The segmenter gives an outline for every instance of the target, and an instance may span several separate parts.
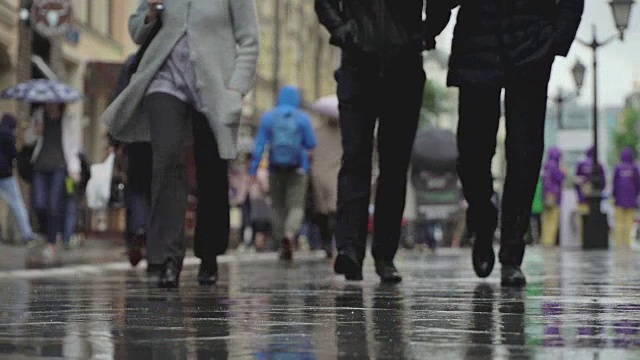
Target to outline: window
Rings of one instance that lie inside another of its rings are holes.
[[[110,36],[112,32],[111,25],[112,4],[112,0],[72,0],[73,11],[74,11],[76,21],[89,26],[97,31],[101,34],[106,36]]]

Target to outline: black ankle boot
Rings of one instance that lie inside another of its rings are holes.
[[[344,275],[346,280],[351,281],[363,281],[362,265],[359,263],[355,254],[347,251],[340,251],[335,261],[334,268],[335,273],[340,275]]]
[[[159,287],[164,288],[177,288],[179,285],[180,269],[179,265],[172,261],[167,261],[164,265],[159,281]]]
[[[377,273],[381,279],[381,283],[399,283],[403,281],[402,277],[396,268],[392,261],[376,261],[375,268]]]
[[[503,265],[501,271],[501,285],[505,287],[521,287],[526,285],[526,278],[524,274],[519,266],[513,266]]]
[[[208,286],[216,284],[217,280],[218,271],[217,260],[214,258],[212,262],[207,262],[203,261],[200,265],[198,274],[197,278],[200,285],[204,286]]]

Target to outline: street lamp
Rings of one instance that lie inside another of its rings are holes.
[[[608,229],[607,216],[602,213],[601,209],[603,182],[600,171],[601,165],[598,159],[598,131],[599,127],[598,123],[598,88],[597,84],[598,74],[598,68],[597,53],[598,49],[611,43],[617,39],[624,40],[624,33],[628,26],[631,10],[635,0],[611,0],[610,4],[615,23],[619,33],[617,36],[613,36],[602,42],[598,41],[595,24],[592,27],[592,41],[585,41],[579,38],[576,40],[583,45],[592,49],[593,55],[593,146],[594,155],[591,177],[591,186],[592,190],[588,197],[589,201],[589,213],[583,217],[583,248],[588,249],[597,249],[608,248]]]
[[[574,99],[578,97],[582,88],[583,84],[584,77],[585,71],[585,67],[579,62],[577,62],[572,69],[573,76],[576,87],[576,93],[564,94],[562,87],[558,88],[556,96],[552,97],[551,99],[555,104],[557,112],[557,120],[559,129],[564,129],[563,112],[565,103]]]

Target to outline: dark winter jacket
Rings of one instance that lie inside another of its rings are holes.
[[[453,41],[448,82],[450,86],[471,85],[495,85],[502,86],[513,76],[521,76],[533,66],[546,60],[551,61],[555,55],[566,56],[575,37],[584,10],[584,0],[455,0],[460,6]]]
[[[628,209],[634,209],[638,207],[638,197],[640,194],[640,172],[637,165],[635,163],[633,153],[630,148],[626,148],[622,151],[621,158],[621,162],[616,169],[613,182],[613,196],[615,200],[615,206]]]
[[[13,176],[13,163],[17,155],[16,144],[16,139],[14,133],[16,125],[16,120],[10,115],[4,114],[0,123],[0,179],[4,179]]]
[[[378,55],[388,56],[407,49],[414,49],[418,52],[426,48],[435,48],[435,38],[444,28],[449,21],[450,13],[450,7],[448,1],[436,0],[426,1],[427,20],[423,21],[423,11],[425,4],[425,0],[315,0],[315,9],[320,21],[327,29],[331,35],[330,43],[339,47],[346,51],[360,52]]]

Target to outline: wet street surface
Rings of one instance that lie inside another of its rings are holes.
[[[640,256],[632,252],[595,252],[547,250],[534,248],[529,251],[524,268],[530,284],[522,290],[501,289],[498,270],[486,281],[475,278],[471,270],[468,250],[443,250],[436,254],[405,252],[400,254],[398,264],[406,280],[398,286],[380,285],[368,259],[363,283],[349,283],[333,276],[330,263],[319,256],[307,256],[287,265],[278,262],[273,255],[235,255],[224,257],[221,266],[221,280],[216,287],[199,287],[195,280],[197,268],[192,260],[184,270],[180,290],[162,290],[147,286],[143,269],[130,270],[121,264],[82,266],[60,270],[0,272],[0,358],[15,359],[53,358],[90,359],[343,359],[640,359]]]

